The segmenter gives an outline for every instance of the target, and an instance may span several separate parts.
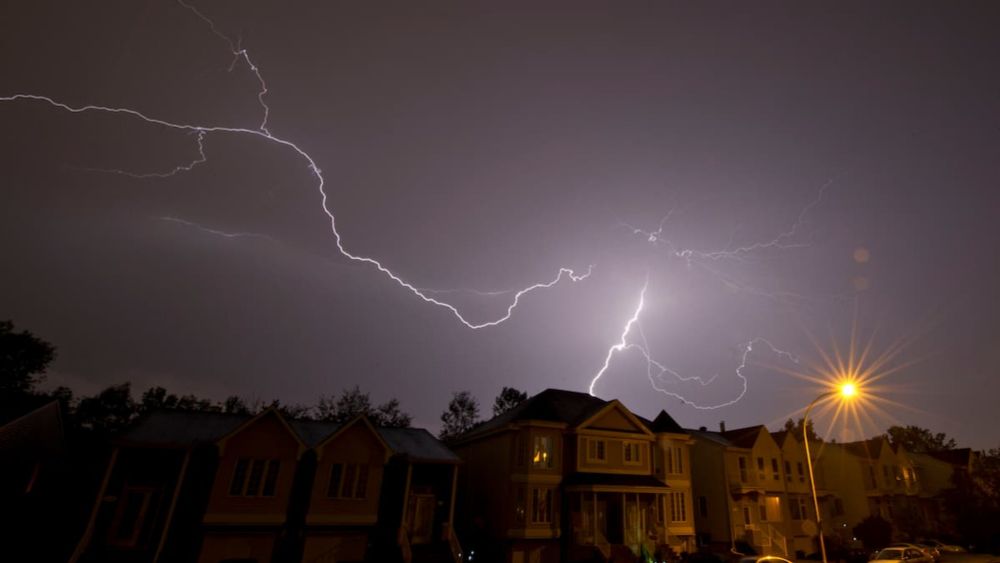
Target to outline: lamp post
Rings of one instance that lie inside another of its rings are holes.
[[[822,560],[823,563],[828,563],[823,534],[821,511],[818,502],[818,497],[816,489],[813,467],[810,451],[808,433],[808,417],[811,410],[818,401],[839,393],[843,399],[849,399],[853,397],[857,394],[857,387],[852,383],[845,383],[840,386],[838,390],[825,392],[816,397],[808,406],[803,417],[803,439],[807,461],[811,490],[815,508],[819,542]]]

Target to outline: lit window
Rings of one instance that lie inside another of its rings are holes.
[[[532,458],[532,466],[538,468],[553,468],[552,439],[550,436],[535,436]]]

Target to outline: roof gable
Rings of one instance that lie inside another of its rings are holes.
[[[229,440],[241,433],[250,429],[257,424],[268,419],[275,419],[280,425],[299,445],[299,457],[306,450],[307,446],[302,438],[281,414],[277,409],[270,407],[260,413],[252,417],[218,440],[217,444],[221,455],[224,453],[226,444]]]
[[[577,429],[603,430],[608,431],[633,433],[652,436],[651,432],[643,423],[617,400],[612,400],[606,406],[578,425]]]
[[[359,415],[349,421],[341,425],[335,430],[316,444],[315,448],[320,456],[325,447],[351,428],[356,427],[364,428],[377,442],[384,450],[387,458],[392,450],[383,437],[371,423],[369,419],[363,415]]]
[[[687,433],[665,410],[661,410],[655,419],[648,426],[650,430],[656,433],[664,433],[687,434]]]
[[[770,440],[770,435],[762,424],[755,426],[731,430],[721,433],[721,435],[729,441],[736,447],[752,449],[763,434],[767,434]]]

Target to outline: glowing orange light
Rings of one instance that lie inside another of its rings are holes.
[[[856,384],[848,382],[841,385],[839,389],[841,396],[845,398],[849,398],[853,397],[857,395],[858,391]]]

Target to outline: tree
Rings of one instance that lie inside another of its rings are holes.
[[[799,418],[796,422],[789,418],[784,425],[784,431],[792,432],[794,437],[801,442],[803,431],[803,419]],[[819,442],[824,441],[815,433],[813,421],[809,419],[806,431],[810,440]]]
[[[853,528],[853,535],[859,539],[867,550],[872,550],[880,548],[888,544],[892,539],[892,525],[887,521],[879,516],[872,515],[866,518]]]
[[[493,415],[498,416],[512,409],[522,402],[526,400],[528,396],[526,392],[520,391],[515,388],[504,386],[499,394],[495,399],[493,406]]]
[[[944,501],[948,511],[956,516],[956,528],[960,530],[965,543],[975,545],[979,548],[988,551],[1000,551],[1000,449],[991,449],[978,454],[973,461],[971,472],[960,469],[953,472],[952,477],[953,488],[945,493]]]
[[[377,407],[373,406],[369,393],[360,391],[359,385],[349,389],[344,389],[337,399],[327,396],[322,396],[314,410],[316,417],[320,420],[340,422],[345,422],[361,415],[367,416],[374,425],[389,427],[409,427],[413,418],[408,414],[400,410],[400,403],[395,397]]]
[[[82,398],[76,410],[76,416],[82,427],[88,428],[97,432],[113,434],[126,428],[132,421],[137,413],[137,406],[131,396],[130,382],[110,386],[94,396]]]
[[[443,425],[438,437],[445,440],[453,438],[473,428],[479,420],[479,406],[477,401],[468,390],[459,392],[453,392],[453,396],[448,405],[447,410],[442,413],[441,418]]]
[[[0,397],[29,393],[42,380],[46,369],[56,356],[55,347],[27,331],[15,332],[13,322],[0,320]]]
[[[242,398],[236,395],[231,395],[226,398],[222,404],[222,412],[229,414],[249,414],[250,410],[249,408]]]
[[[371,416],[372,422],[378,426],[398,428],[408,428],[411,426],[412,418],[409,414],[401,411],[399,407],[399,401],[394,398],[378,406]]]
[[[953,449],[957,448],[957,442],[943,433],[934,433],[927,429],[911,425],[903,427],[895,426],[890,427],[887,432],[888,438],[894,447],[901,445],[909,452],[922,453]]]

